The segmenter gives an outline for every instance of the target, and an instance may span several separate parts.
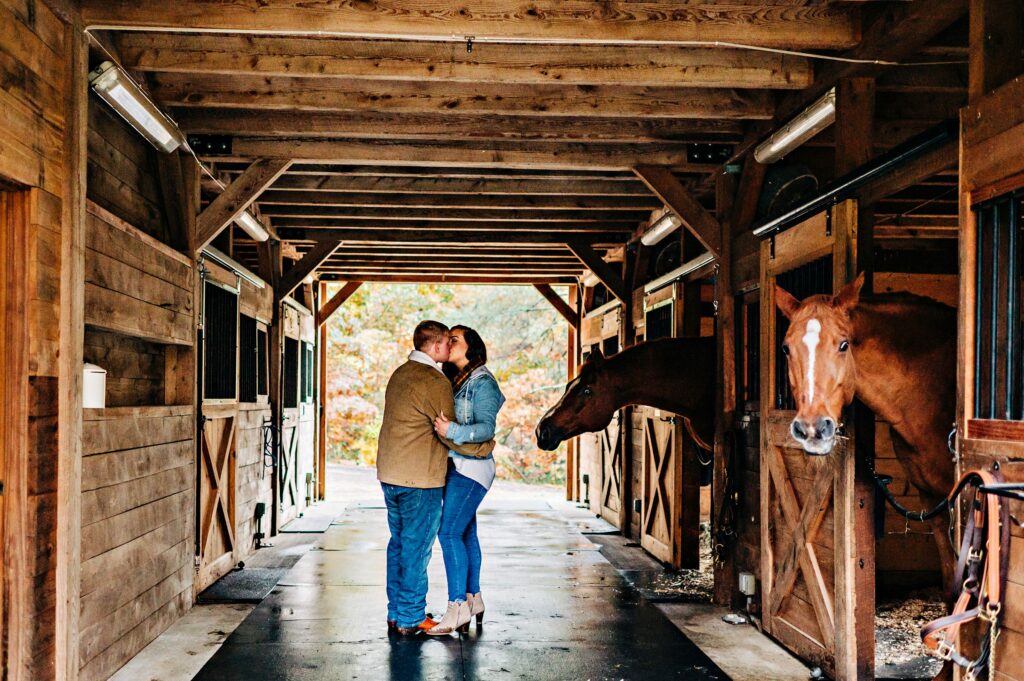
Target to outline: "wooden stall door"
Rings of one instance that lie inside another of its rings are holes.
[[[830,456],[810,457],[791,438],[788,428],[794,415],[784,360],[777,351],[777,339],[784,333],[773,296],[776,280],[800,299],[815,293],[831,293],[851,278],[857,219],[855,202],[849,201],[832,208],[832,215],[819,214],[762,244],[761,318],[761,377],[762,397],[760,482],[761,496],[761,566],[763,621],[766,631],[802,658],[822,667],[829,677],[842,680],[873,677],[874,640],[863,629],[873,627],[873,581],[857,589],[857,572],[873,572],[873,559],[860,563],[855,547],[854,445],[851,438],[841,438]],[[858,630],[854,610],[859,598],[867,619]]]
[[[643,418],[643,448],[641,526],[641,546],[658,559],[674,567],[679,567],[681,553],[682,483],[682,458],[680,425],[676,416],[645,406],[642,410]]]
[[[236,463],[237,405],[204,405],[200,447],[200,460],[197,474],[198,484],[199,570],[195,587],[197,594],[228,572],[235,563],[236,540],[235,535]]]
[[[617,412],[613,417],[611,422],[605,430],[598,433],[599,456],[601,473],[601,483],[598,508],[599,513],[606,521],[618,527],[620,523],[621,493],[621,484],[623,465],[623,441],[621,412]]]
[[[278,468],[279,527],[283,526],[297,517],[300,507],[299,468],[300,434],[300,425],[297,410],[292,409],[285,412],[281,433],[281,449]]]

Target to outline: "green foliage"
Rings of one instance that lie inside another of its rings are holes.
[[[374,465],[387,381],[394,369],[405,361],[411,349],[411,333],[419,321],[430,318],[451,325],[462,324],[478,330],[488,347],[488,366],[497,378],[507,401],[498,418],[496,457],[499,478],[535,483],[565,484],[565,446],[553,452],[540,451],[535,444],[532,430],[545,411],[558,399],[566,381],[566,323],[531,286],[498,286],[368,284],[360,288],[328,321],[328,381],[326,401],[329,455],[334,459],[350,459]]]

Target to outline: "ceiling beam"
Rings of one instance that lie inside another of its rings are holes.
[[[279,217],[274,222],[278,230],[287,227],[295,227],[321,229],[385,229],[398,232],[442,230],[453,233],[477,232],[502,232],[513,233],[526,232],[601,233],[631,231],[637,226],[636,221],[628,220],[614,221],[610,219],[600,223],[559,221],[533,222],[460,221],[395,220],[385,221],[379,219],[344,219],[305,217],[301,218]]]
[[[567,247],[574,253],[587,268],[591,270],[613,295],[621,301],[628,304],[629,298],[629,293],[620,275],[611,268],[592,247],[586,244],[574,241],[567,243]]]
[[[484,179],[465,177],[430,177],[320,176],[285,173],[261,198],[261,202],[272,201],[279,197],[284,201],[289,198],[284,192],[306,192],[313,190],[341,193],[375,193],[379,195],[397,193],[418,195],[429,194],[468,194],[473,196],[510,195],[551,196],[558,197],[573,196],[621,197],[625,196],[649,198],[649,190],[639,181],[606,180],[598,178],[567,180],[545,177],[533,177]],[[336,195],[334,199],[346,199]],[[608,201],[600,205],[612,205]],[[355,196],[347,200],[356,200]]]
[[[634,170],[638,177],[681,219],[683,223],[715,258],[720,258],[722,250],[722,237],[720,224],[692,195],[677,179],[669,168],[646,165],[639,165]]]
[[[199,251],[213,241],[223,229],[236,220],[260,195],[268,187],[287,169],[291,162],[287,159],[261,159],[254,161],[244,173],[236,179],[215,199],[201,212],[197,220],[196,250]]]
[[[575,277],[557,276],[539,276],[519,277],[486,275],[432,274],[378,274],[369,273],[360,275],[359,279],[365,283],[406,283],[429,284],[470,284],[493,285],[531,285],[537,283],[545,283],[553,285],[570,285],[575,283]],[[325,273],[320,279],[324,281],[346,281],[353,278],[342,273]]]
[[[643,144],[593,144],[528,142],[524,143],[383,143],[379,141],[325,140],[285,140],[243,137],[233,139],[232,156],[205,156],[210,161],[237,159],[273,158],[315,163],[415,166],[533,169],[584,169],[594,171],[630,170],[637,165],[645,163],[669,166],[678,172],[707,173],[717,169],[716,164],[692,163],[688,160],[688,145],[671,143]]]
[[[380,229],[338,229],[282,228],[279,232],[281,238],[294,241],[309,241],[338,240],[348,244],[366,242],[384,244],[398,243],[413,244],[432,244],[445,245],[449,243],[504,245],[513,244],[536,245],[565,245],[567,235],[550,230],[531,232],[511,232],[507,230],[496,232],[459,232],[447,230],[432,231]],[[620,232],[600,233],[578,233],[572,235],[573,241],[594,244],[610,244],[621,245],[629,238],[632,230],[625,230]]]
[[[349,193],[326,191],[282,191],[270,190],[261,195],[260,206],[271,212],[276,205],[287,205],[322,206],[343,208],[362,207],[442,209],[533,209],[586,211],[648,211],[661,205],[646,189],[643,194],[622,197],[578,196],[567,193],[548,195],[500,194],[496,195],[462,194],[424,194],[405,192],[396,194],[380,192]],[[558,185],[549,182],[549,187],[553,188]]]
[[[658,88],[619,85],[605,86],[523,85],[456,83],[431,83],[400,81],[367,81],[342,79],[266,77],[261,74],[228,77],[163,73],[150,75],[149,91],[162,106],[271,110],[353,112],[366,111],[417,114],[443,114],[458,118],[463,112],[490,115],[516,115],[537,119],[557,116],[584,117],[702,119],[771,119],[775,105],[769,91],[728,89]]]
[[[607,224],[610,220],[639,223],[647,217],[649,211],[639,210],[609,212],[601,209],[583,210],[544,210],[529,208],[494,208],[469,206],[456,208],[337,207],[331,206],[274,204],[261,207],[262,214],[272,218],[289,218],[324,218],[341,220],[354,219],[373,219],[388,223],[412,220],[426,221],[546,223],[584,223]]]
[[[363,282],[359,281],[349,281],[324,304],[316,313],[316,327],[319,328],[333,315],[336,310],[356,292]]]
[[[955,141],[931,151],[911,161],[894,172],[866,185],[859,190],[858,197],[861,203],[866,206],[873,205],[886,198],[915,185],[949,168],[956,168],[958,163],[958,146]],[[955,192],[950,198],[955,201],[958,197]]]
[[[336,248],[340,245],[340,241],[335,240],[331,241],[322,241],[316,244],[290,269],[282,275],[280,283],[275,293],[279,300],[291,294],[303,281],[306,277],[310,275],[329,258]]]
[[[155,29],[170,32],[183,31],[252,34],[306,35],[426,40],[465,43],[466,36],[473,36],[478,44],[491,41],[521,41],[576,44],[686,43],[694,40],[709,46],[714,41],[729,41],[767,47],[835,49],[849,48],[858,42],[857,13],[836,3],[804,7],[763,5],[759,7],[716,6],[712,12],[702,5],[681,5],[676,2],[630,2],[611,0],[597,4],[583,0],[539,0],[515,7],[502,0],[478,0],[460,10],[448,5],[426,5],[418,0],[396,0],[385,2],[308,3],[295,0],[239,0],[226,4],[217,0],[178,0],[173,3],[141,3],[136,0],[82,0],[80,9],[86,29]]]
[[[577,45],[568,50],[556,45],[534,44],[527,50],[511,44],[475,43],[472,51],[422,42],[261,36],[189,35],[139,32],[120,35],[118,41],[123,65],[133,71],[241,75],[288,76],[516,84],[561,84],[796,89],[810,85],[814,75],[808,58],[734,49],[636,45],[628,46]]]
[[[555,309],[569,324],[574,329],[578,329],[579,323],[579,317],[576,311],[556,292],[547,284],[533,284],[536,289]]]
[[[686,142],[727,142],[738,140],[742,133],[743,121],[733,119],[573,117],[566,116],[548,117],[544,126],[538,126],[535,116],[464,113],[454,116],[443,113],[400,113],[363,110],[340,115],[336,112],[200,108],[174,108],[171,112],[179,126],[190,133],[265,136],[359,138],[399,140],[435,140],[439,138],[456,141],[538,140],[590,142],[638,142],[663,141]]]
[[[470,248],[465,246],[458,248],[458,243],[451,246],[397,247],[386,245],[344,244],[337,249],[332,257],[332,262],[340,259],[368,257],[393,260],[432,259],[445,257],[464,260],[467,254],[478,260],[490,260],[543,262],[550,261],[576,264],[577,260],[568,249],[555,249],[494,247],[475,245]]]

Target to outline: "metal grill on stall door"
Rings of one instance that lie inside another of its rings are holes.
[[[831,254],[779,274],[775,282],[799,300],[818,294],[833,294],[833,258]],[[779,410],[796,410],[796,405],[791,390],[788,378],[788,366],[781,349],[790,322],[776,309],[775,359],[775,408]]]

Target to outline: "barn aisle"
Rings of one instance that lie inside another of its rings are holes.
[[[354,500],[313,549],[302,558],[268,598],[256,608],[195,678],[204,681],[279,679],[298,681],[346,679],[723,679],[728,678],[659,611],[636,593],[578,528],[587,516],[571,517],[529,488],[497,485],[480,514],[480,531],[485,553],[483,584],[488,610],[483,627],[461,637],[389,639],[384,622],[386,519],[371,469],[342,468],[344,498]],[[437,613],[445,602],[443,562],[437,545],[430,567],[431,589],[427,603]]]

